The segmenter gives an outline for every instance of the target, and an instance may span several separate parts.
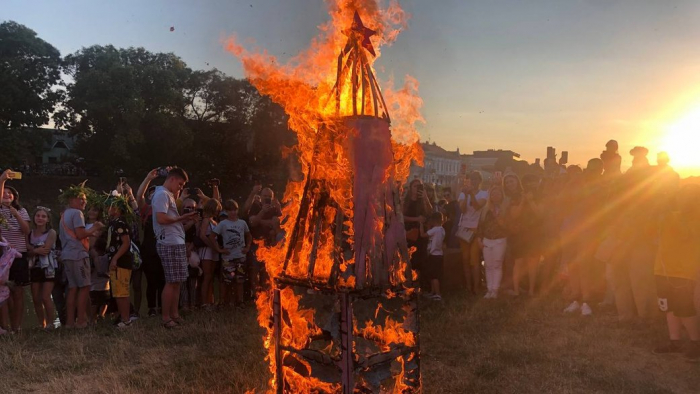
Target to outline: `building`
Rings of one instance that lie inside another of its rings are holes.
[[[64,131],[56,129],[51,129],[51,141],[44,145],[41,159],[38,163],[45,164],[58,164],[70,160],[74,158],[73,149],[75,145],[75,138]]]
[[[411,167],[409,179],[419,178],[425,183],[429,183],[439,185],[452,185],[457,181],[459,176],[462,171],[462,163],[461,156],[458,149],[455,151],[448,151],[434,143],[425,142],[421,144],[424,152],[424,165],[421,167],[413,163]]]
[[[413,163],[411,167],[409,179],[420,179],[424,182],[444,186],[460,185],[462,178],[472,171],[480,171],[487,180],[491,175],[496,169],[497,164],[506,166],[513,165],[516,159],[520,158],[520,154],[510,150],[490,149],[483,151],[475,151],[471,154],[460,154],[459,149],[455,151],[449,151],[433,143],[421,143],[424,153],[424,163],[423,168]]]
[[[520,157],[520,154],[517,153],[510,150],[500,150],[489,149],[485,151],[475,151],[471,154],[466,154],[461,156],[462,161],[466,172],[475,170],[490,173],[494,171],[496,164],[499,160],[506,163],[511,162]]]

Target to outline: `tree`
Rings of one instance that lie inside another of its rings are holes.
[[[156,166],[178,165],[187,169],[194,177],[195,184],[211,177],[218,177],[230,186],[262,173],[273,174],[264,176],[280,183],[287,173],[282,167],[285,163],[281,156],[282,146],[293,144],[294,136],[287,128],[287,117],[280,107],[261,95],[248,81],[229,77],[217,70],[192,71],[175,54],[151,53],[142,48],[119,49],[112,46],[91,46],[64,58],[65,72],[74,80],[67,85],[67,99],[62,110],[53,117],[56,123],[67,128],[79,137],[78,154],[84,158],[87,166],[109,172],[120,168],[130,174],[141,173]]]
[[[50,131],[35,129],[47,123],[57,103],[62,97],[62,91],[54,89],[60,80],[61,57],[57,49],[37,36],[34,31],[18,23],[10,21],[0,24],[0,168],[15,167],[22,164],[24,160],[40,156],[45,144],[51,141]]]
[[[12,21],[0,23],[0,129],[18,129],[22,127],[37,127],[46,124],[55,106],[62,97],[61,91],[54,88],[59,82],[60,78],[61,59],[59,51],[50,44],[38,37],[34,31],[22,25]]]
[[[57,124],[65,126],[79,137],[78,152],[89,164],[105,169],[122,168],[126,170],[141,171],[151,167],[156,160],[162,163],[173,163],[174,159],[191,146],[192,136],[184,121],[186,106],[183,90],[191,71],[180,58],[170,53],[152,53],[142,48],[118,49],[110,45],[85,48],[64,58],[65,71],[74,81],[67,86],[67,99],[62,110],[58,112],[54,118]]]

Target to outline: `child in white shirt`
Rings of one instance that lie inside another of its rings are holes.
[[[429,229],[425,233],[423,223],[420,224],[420,230],[421,236],[429,238],[428,251],[428,258],[426,263],[426,267],[422,270],[422,274],[426,276],[426,279],[430,280],[431,292],[429,297],[437,302],[442,300],[440,292],[440,283],[443,273],[443,245],[445,238],[445,231],[442,226],[443,222],[443,215],[437,211],[429,217],[427,224]]]

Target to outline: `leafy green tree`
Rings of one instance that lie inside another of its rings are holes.
[[[50,44],[38,37],[34,31],[16,22],[9,21],[0,24],[0,169],[20,165],[24,160],[40,156],[45,144],[50,141],[50,132],[36,129],[49,121],[49,117],[62,96],[62,91],[57,89],[60,81],[61,56],[58,50]]]
[[[59,82],[60,78],[61,57],[58,50],[50,44],[38,37],[34,31],[22,25],[12,21],[0,23],[0,128],[7,129],[25,127],[37,127],[46,124],[55,106],[61,98],[61,91],[54,88]]]
[[[79,137],[78,152],[88,163],[106,170],[120,168],[133,171],[148,168],[153,162],[168,163],[191,146],[192,136],[184,121],[186,102],[182,93],[191,71],[180,58],[172,54],[152,53],[142,48],[118,49],[110,45],[88,47],[65,57],[65,71],[74,81],[67,86],[67,99],[62,110],[57,113],[54,118],[57,124],[67,127]]]
[[[64,58],[65,71],[73,80],[67,86],[67,99],[62,110],[53,117],[57,124],[64,126],[79,137],[78,153],[90,167],[96,167],[107,173],[121,168],[129,174],[140,174],[154,167],[164,165],[178,165],[187,169],[196,185],[213,176],[222,179],[224,190],[254,177],[270,179],[281,185],[286,177],[285,161],[281,156],[282,146],[293,144],[294,136],[287,128],[287,117],[280,107],[261,95],[248,81],[230,77],[217,70],[191,71],[176,55],[149,52],[142,48],[119,49],[112,46],[91,46]]]

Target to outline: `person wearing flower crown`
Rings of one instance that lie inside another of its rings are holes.
[[[91,281],[91,269],[88,251],[89,247],[89,237],[94,237],[104,226],[101,222],[97,222],[87,231],[83,211],[87,204],[88,196],[94,195],[94,191],[86,186],[84,182],[78,185],[71,186],[61,194],[59,200],[68,206],[61,217],[59,228],[59,237],[62,245],[61,258],[64,268],[64,274],[68,284],[68,293],[66,299],[66,328],[86,328],[88,324],[87,307]]]
[[[126,329],[131,325],[129,293],[130,281],[133,268],[134,257],[131,251],[131,227],[129,223],[133,217],[133,211],[126,197],[115,190],[105,199],[105,207],[109,216],[109,222],[107,232],[107,240],[106,253],[110,262],[109,266],[110,284],[112,295],[116,302],[120,319],[116,326],[120,329]]]

